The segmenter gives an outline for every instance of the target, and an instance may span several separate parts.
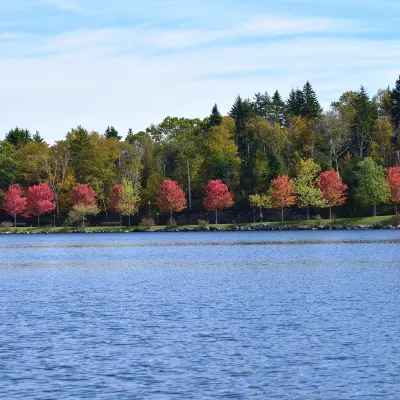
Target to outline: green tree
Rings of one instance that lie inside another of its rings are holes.
[[[389,199],[389,187],[386,178],[386,172],[384,168],[376,163],[372,158],[368,157],[358,163],[358,171],[356,175],[358,179],[358,186],[356,190],[356,197],[362,205],[373,205],[373,216],[377,215],[377,203],[387,202]]]
[[[249,195],[249,203],[251,207],[255,207],[259,208],[259,213],[260,221],[262,224],[263,220],[263,214],[262,209],[265,208],[271,208],[272,206],[271,196],[267,194],[257,194],[253,195]]]
[[[313,120],[314,119],[318,119],[322,114],[322,108],[319,103],[316,94],[313,89],[309,81],[307,81],[303,88],[303,95],[304,103],[301,111],[302,115],[309,119]]]
[[[19,179],[20,164],[14,159],[15,151],[14,146],[10,142],[6,141],[0,141],[0,189],[7,189],[11,184],[16,183]]]
[[[209,118],[208,127],[217,126],[221,124],[223,118],[218,109],[218,108],[217,104],[215,104],[212,109],[212,110],[211,114]]]
[[[123,178],[123,185],[119,192],[119,198],[118,207],[121,214],[128,217],[129,225],[130,227],[131,223],[131,216],[135,214],[139,207],[140,201],[140,195],[141,187],[139,183],[135,184]]]
[[[317,184],[320,171],[320,167],[311,159],[301,159],[297,167],[297,177],[293,180],[294,192],[297,196],[297,200],[299,207],[305,207],[307,210],[307,220],[310,216],[309,211],[309,207],[322,207],[326,204],[322,197],[322,193]]]
[[[391,92],[390,98],[391,106],[391,115],[394,127],[395,144],[397,163],[400,164],[400,75],[396,82],[394,88]]]
[[[4,140],[10,143],[16,148],[18,148],[22,146],[31,141],[32,141],[32,137],[29,131],[30,130],[17,128],[11,130],[7,133]]]
[[[94,155],[89,135],[86,129],[79,125],[76,129],[72,129],[70,133],[67,134],[67,140],[69,148],[70,156],[70,162],[75,174],[76,180],[79,183],[88,182],[90,173],[93,163]]]
[[[108,126],[104,134],[105,139],[110,139],[115,138],[113,139],[121,140],[122,138],[123,137],[118,135],[118,131],[112,126]]]

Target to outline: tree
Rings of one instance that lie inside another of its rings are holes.
[[[114,139],[121,140],[122,138],[123,137],[118,135],[118,131],[112,126],[108,126],[104,134],[104,138],[107,139]]]
[[[14,158],[15,154],[15,150],[12,144],[6,141],[0,141],[0,189],[6,189],[12,184],[17,182],[19,175],[20,165]]]
[[[43,183],[31,186],[28,188],[27,199],[27,211],[26,215],[32,215],[38,217],[38,228],[40,225],[40,216],[48,213],[54,210],[55,207],[53,194],[48,185]]]
[[[249,203],[251,207],[258,207],[259,209],[260,222],[262,223],[263,221],[263,217],[262,208],[270,208],[271,206],[271,196],[270,196],[266,194],[259,195],[261,194],[257,194],[253,195],[249,195]]]
[[[212,110],[211,114],[209,118],[208,127],[210,127],[217,126],[221,124],[223,118],[218,109],[218,108],[217,104],[215,104],[212,109]]]
[[[391,106],[391,115],[394,127],[395,137],[395,142],[397,159],[397,163],[400,163],[400,75],[395,84],[395,88],[391,92],[390,98]]]
[[[215,211],[216,221],[215,223],[218,224],[218,209],[224,209],[232,207],[234,203],[233,198],[233,194],[230,193],[227,186],[222,181],[218,179],[219,180],[210,180],[205,188],[207,196],[204,200],[204,207],[209,211]]]
[[[387,173],[387,179],[389,187],[390,194],[390,198],[393,203],[395,203],[395,210],[396,216],[398,212],[398,208],[397,206],[400,201],[400,167],[389,167]]]
[[[309,220],[309,206],[322,207],[326,205],[325,200],[323,200],[321,190],[317,186],[317,178],[321,168],[311,159],[301,159],[297,167],[297,177],[293,180],[294,188],[294,192],[297,196],[297,202],[300,207],[306,207],[307,211],[307,219]]]
[[[13,148],[18,148],[33,140],[32,139],[31,135],[29,131],[30,130],[17,128],[11,130],[7,133],[4,140],[10,143],[15,147]]]
[[[287,175],[282,175],[277,178],[271,181],[271,199],[273,207],[281,209],[281,221],[285,220],[284,219],[284,208],[289,207],[296,204],[296,196],[293,195],[293,184]]]
[[[158,190],[158,197],[157,204],[160,209],[164,212],[170,212],[171,217],[172,219],[172,212],[177,212],[181,211],[186,208],[186,197],[184,192],[176,181],[173,181],[169,179],[165,179],[161,184]]]
[[[110,205],[113,210],[121,214],[121,215],[128,216],[129,227],[131,223],[131,217],[137,210],[139,206],[140,198],[140,184],[135,185],[123,178],[123,184],[118,184],[113,187],[112,194],[110,201]]]
[[[373,216],[377,216],[376,209],[377,203],[389,201],[389,186],[385,176],[385,169],[374,162],[372,158],[367,157],[358,163],[358,170],[357,174],[358,182],[358,186],[356,190],[356,197],[362,205],[373,205]]]
[[[326,206],[329,207],[329,219],[332,219],[332,214],[331,210],[333,206],[338,206],[344,204],[346,197],[346,191],[348,187],[347,185],[343,184],[342,180],[339,175],[336,171],[326,171],[321,173],[318,182],[318,186],[322,193],[322,197],[326,202]]]
[[[44,140],[41,136],[39,132],[40,131],[36,131],[34,135],[32,137],[32,141],[37,142],[43,142]]]
[[[87,131],[82,126],[78,126],[76,129],[72,129],[71,131],[67,136],[68,143],[69,147],[70,157],[71,155],[70,161],[75,173],[76,179],[78,183],[88,182],[89,173],[92,168],[93,158],[93,151],[89,135]]]
[[[85,220],[86,216],[91,215],[96,215],[100,212],[97,206],[96,195],[95,191],[89,185],[85,184],[78,184],[74,191],[73,203],[73,207],[69,214],[69,218],[73,221],[82,220],[82,227],[86,226],[85,225]]]
[[[12,184],[8,189],[4,196],[3,203],[4,203],[3,207],[6,212],[14,218],[14,227],[16,227],[16,217],[25,213],[27,203],[27,199],[23,195],[23,189],[17,184]]]
[[[318,101],[316,94],[313,89],[309,81],[307,81],[303,88],[303,95],[304,103],[301,111],[302,115],[311,120],[314,119],[318,119],[322,113],[322,109]]]
[[[377,119],[374,124],[373,130],[373,134],[370,151],[370,156],[377,162],[386,166],[391,164],[393,151],[392,141],[393,137],[393,129],[390,117],[384,115],[384,117]]]

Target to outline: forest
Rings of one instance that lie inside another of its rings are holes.
[[[174,216],[181,223],[193,223],[201,218],[216,222],[248,221],[257,218],[271,220],[311,218],[318,214],[326,218],[397,213],[397,204],[400,200],[400,76],[392,86],[370,95],[365,87],[344,93],[324,111],[310,82],[283,97],[279,92],[260,92],[247,99],[237,95],[227,116],[221,115],[216,104],[211,109],[210,115],[204,118],[166,117],[160,124],[153,124],[138,133],[129,128],[124,135],[111,125],[103,133],[91,131],[81,126],[71,129],[62,140],[49,145],[41,135],[19,127],[11,129],[0,143],[0,221],[24,222],[28,224],[44,223],[57,225],[83,222],[89,218],[94,223],[124,220],[125,224],[136,223],[146,217],[164,221]]]

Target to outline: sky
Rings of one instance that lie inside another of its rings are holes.
[[[204,0],[197,2],[178,0],[0,0],[0,140],[13,127],[28,128],[33,134],[37,129],[49,143],[62,139],[71,128],[81,125],[90,131],[104,132],[108,125],[113,125],[124,137],[130,127],[135,131],[143,130],[152,123],[159,123],[167,116],[202,118],[210,114],[213,104],[217,103],[222,114],[228,113],[237,95],[252,98],[256,92],[274,92],[277,88],[285,100],[292,88],[302,87],[309,79],[325,109],[346,90],[358,90],[362,83],[371,95],[381,88],[393,86],[400,73],[400,0],[278,0]]]

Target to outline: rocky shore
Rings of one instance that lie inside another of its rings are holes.
[[[255,225],[224,227],[196,227],[190,228],[186,227],[166,228],[162,228],[150,230],[137,229],[133,230],[122,230],[118,229],[108,230],[88,231],[76,229],[76,230],[55,231],[47,230],[30,232],[28,231],[15,231],[11,229],[7,231],[0,232],[0,234],[6,235],[15,234],[23,235],[42,234],[48,234],[83,233],[87,234],[104,233],[129,233],[144,232],[148,233],[163,232],[208,232],[247,231],[308,231],[331,230],[376,230],[380,229],[389,230],[400,230],[400,225],[386,224],[362,225],[356,225],[352,224],[344,225],[337,224],[333,225],[270,225],[259,224]]]

